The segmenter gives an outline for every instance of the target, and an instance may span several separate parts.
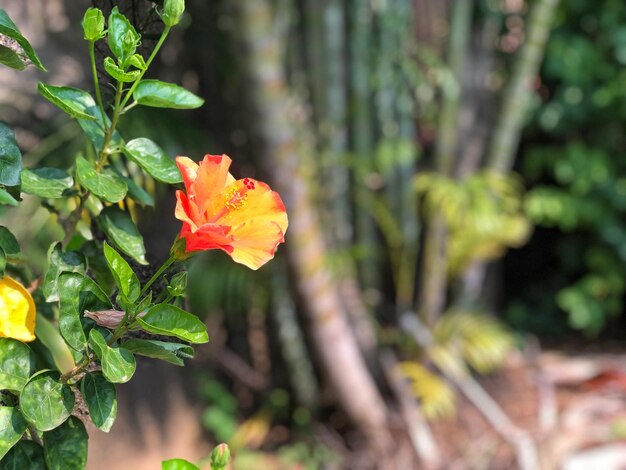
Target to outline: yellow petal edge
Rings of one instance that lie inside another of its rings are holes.
[[[5,276],[0,281],[0,337],[12,338],[20,341],[27,342],[33,341],[35,337],[34,333],[35,327],[36,308],[32,297],[26,288],[21,284],[12,278]]]

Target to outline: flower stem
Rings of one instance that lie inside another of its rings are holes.
[[[95,52],[94,50],[95,46],[95,42],[91,41],[89,43],[89,53],[94,83],[94,89],[97,103],[101,113],[102,119],[102,125],[105,126],[106,120],[106,113],[105,113],[102,99],[98,81],[97,69],[95,61]]]
[[[127,323],[128,323],[129,314],[130,313],[126,312],[122,320],[115,330],[110,338],[107,342],[107,346],[112,346],[114,342],[118,340],[128,329]]]
[[[148,289],[175,260],[173,257],[169,257],[157,271],[144,286],[141,292],[139,297],[141,297],[146,293]]]
[[[129,328],[133,327],[136,322],[136,317],[139,312],[126,311],[125,315],[120,323],[116,328],[107,343],[110,346],[127,332]],[[169,257],[144,286],[138,298],[141,299],[147,291],[150,286],[156,281],[175,260],[173,257]]]

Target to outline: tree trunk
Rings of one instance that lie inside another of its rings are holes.
[[[388,429],[388,410],[360,353],[353,333],[350,329],[333,279],[325,261],[327,254],[317,212],[311,200],[306,160],[299,154],[294,121],[299,119],[288,101],[288,93],[283,71],[282,46],[285,41],[273,27],[271,6],[267,0],[248,0],[244,2],[236,2],[240,24],[238,29],[246,49],[250,86],[249,90],[252,119],[256,126],[253,130],[260,142],[260,160],[265,163],[274,185],[285,201],[290,220],[286,246],[299,292],[305,304],[313,340],[325,374],[337,393],[337,400],[352,421],[382,455],[391,449],[391,440]]]

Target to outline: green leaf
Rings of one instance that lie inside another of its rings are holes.
[[[125,71],[116,64],[114,60],[107,56],[104,60],[104,67],[106,72],[112,77],[116,80],[120,82],[129,83],[135,82],[139,77],[141,73],[139,70]]]
[[[7,257],[7,256],[3,248],[0,245],[0,278],[4,277],[6,269]]]
[[[7,338],[0,338],[0,390],[10,390],[19,393],[35,370],[35,362],[34,357],[29,347],[25,344],[19,341]]]
[[[87,464],[88,444],[88,435],[81,420],[73,416],[57,428],[45,433],[44,434],[44,453],[47,466],[49,470],[84,470]]]
[[[74,272],[84,274],[86,270],[86,260],[82,253],[73,251],[65,252],[62,251],[62,244],[59,242],[50,247],[48,254],[48,269],[44,278],[42,289],[44,295],[47,302],[55,302],[59,300],[58,285],[58,277],[63,272]]]
[[[152,304],[152,291],[149,291],[147,295],[137,304],[135,305],[134,309],[134,313],[137,314],[146,311]]]
[[[154,207],[154,199],[148,192],[138,185],[135,181],[128,177],[122,176],[128,188],[128,197],[129,197],[138,203],[143,206],[147,206]]]
[[[76,351],[81,351],[85,348],[87,341],[84,330],[83,321],[90,321],[83,318],[84,310],[97,311],[111,309],[112,306],[107,296],[93,280],[82,274],[65,272],[58,277],[58,290],[60,298],[59,329],[66,342]]]
[[[64,171],[56,168],[41,167],[33,169],[23,169],[21,173],[21,190],[26,193],[38,196],[44,198],[62,198],[74,194],[73,188],[74,182],[72,177]]]
[[[204,100],[186,89],[175,84],[149,79],[151,80],[141,80],[133,92],[133,98],[140,104],[146,106],[162,108],[185,109],[192,109],[197,108],[203,105]]]
[[[135,357],[129,350],[119,347],[109,347],[103,335],[95,328],[90,331],[89,344],[101,361],[103,375],[109,382],[116,383],[124,383],[130,380],[135,371],[136,365]]]
[[[93,164],[79,155],[76,160],[76,172],[79,182],[92,193],[108,202],[115,203],[121,201],[126,195],[128,189],[125,182],[117,173],[110,169],[106,168],[98,172]]]
[[[13,131],[3,123],[0,122],[0,184],[7,186],[16,186],[20,184],[20,174],[22,167],[22,155],[17,145]],[[0,20],[2,12],[4,11],[0,10]]]
[[[85,110],[94,119],[78,119],[78,122],[83,131],[93,145],[97,154],[101,151],[104,141],[105,129],[111,126],[110,119],[105,115],[103,120],[102,113],[93,100],[93,105]],[[114,131],[113,135],[110,142],[111,146],[119,146],[121,143],[121,138],[118,131]]]
[[[4,205],[8,205],[16,207],[19,204],[17,200],[9,193],[4,189],[0,187],[0,204]]]
[[[137,319],[142,328],[151,333],[169,336],[174,336],[185,341],[193,343],[205,343],[209,340],[205,325],[198,317],[175,306],[167,304],[158,304],[151,308],[145,316]]]
[[[162,470],[200,470],[197,466],[183,459],[171,459],[162,462]]]
[[[137,138],[127,143],[124,148],[124,153],[154,178],[165,183],[173,184],[182,182],[181,174],[173,160],[168,157],[162,149],[149,139],[145,138]]]
[[[28,425],[17,408],[0,406],[0,461],[7,453],[20,439],[24,433]]]
[[[20,252],[20,248],[18,243],[15,237],[9,230],[9,229],[3,226],[0,226],[0,245],[3,249],[7,255],[16,255]]]
[[[28,41],[20,32],[16,25],[12,21],[4,10],[0,8],[0,35],[4,35],[16,40],[32,63],[42,71],[46,71],[46,70],[32,47]]]
[[[27,440],[22,440],[15,444],[2,460],[0,463],[0,470],[20,470],[24,469],[31,470],[47,470],[44,458],[43,448],[33,441]]]
[[[10,48],[0,44],[0,63],[17,70],[21,70],[25,69],[27,64],[24,62],[17,52]]]
[[[144,71],[148,68],[143,57],[139,54],[134,54],[126,59],[123,64],[123,67],[126,68],[132,66],[142,71]]]
[[[126,17],[120,13],[116,6],[110,14],[108,22],[108,44],[110,49],[116,57],[122,61],[131,56],[135,53],[137,45],[140,39],[139,35]]]
[[[141,288],[138,278],[129,265],[116,251],[105,242],[104,243],[104,254],[108,265],[117,286],[127,299],[132,303],[138,300],[140,294]]]
[[[98,372],[86,373],[81,381],[80,388],[83,396],[88,407],[91,419],[95,426],[105,432],[109,432],[115,420],[117,411],[117,403],[115,386],[105,379],[103,375]]]
[[[192,347],[186,344],[174,343],[144,339],[130,339],[120,345],[136,354],[165,361],[175,365],[184,366],[183,358],[188,359],[193,358],[194,352]]]
[[[21,187],[20,185],[16,185],[14,186],[5,186],[4,189],[15,201],[20,201],[22,200],[21,195]]]
[[[93,115],[87,112],[87,109],[94,106],[95,102],[90,94],[83,90],[71,87],[58,87],[39,82],[38,87],[39,92],[42,96],[68,114],[73,117],[81,119],[92,120],[96,119]]]
[[[143,239],[137,228],[128,213],[115,206],[108,206],[97,216],[102,229],[108,237],[121,251],[134,259],[141,264],[147,264],[145,257],[145,248]]]
[[[59,382],[59,374],[54,372],[47,372],[35,375],[24,387],[20,396],[20,406],[22,413],[28,422],[35,426],[35,428],[41,431],[47,431],[55,428],[65,421],[70,415],[74,407],[75,398],[70,386]]]

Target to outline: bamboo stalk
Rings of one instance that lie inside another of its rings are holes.
[[[550,31],[550,27],[560,0],[537,0],[529,16],[525,42],[516,58],[513,68],[513,72],[503,97],[501,108],[498,116],[495,120],[496,126],[492,136],[485,162],[485,167],[504,173],[509,171],[513,168],[524,124],[527,108],[533,89],[533,83],[538,73]],[[480,297],[487,271],[487,263],[480,261],[476,261],[470,265],[464,274],[460,302],[470,305],[476,304]]]
[[[437,172],[451,176],[457,156],[458,148],[458,114],[461,103],[461,88],[464,60],[469,39],[473,5],[473,0],[456,1],[453,6],[448,53],[448,63],[450,71],[450,80],[448,86],[444,88],[444,94],[438,130],[434,165]],[[432,326],[445,308],[447,284],[447,263],[446,256],[447,234],[445,220],[437,213],[429,223],[426,233],[424,245],[424,259],[421,279],[420,304],[419,313],[426,323]]]
[[[351,222],[352,218],[349,194],[350,177],[348,168],[344,161],[347,150],[347,118],[346,61],[345,12],[342,0],[327,0],[327,5],[324,11],[324,33],[325,41],[323,70],[325,74],[324,88],[326,105],[326,114],[321,128],[322,142],[327,153],[325,172],[327,183],[326,190],[331,218],[330,231],[334,242],[341,247],[346,248],[352,240],[353,231]]]
[[[260,160],[266,163],[273,177],[273,184],[285,201],[290,218],[287,247],[296,283],[305,305],[313,342],[318,354],[324,373],[337,393],[337,399],[349,417],[380,453],[381,460],[392,449],[392,443],[387,422],[388,411],[358,348],[355,337],[349,326],[330,272],[326,263],[327,253],[318,214],[311,200],[310,182],[306,167],[311,165],[298,150],[298,144],[295,139],[297,115],[287,102],[287,90],[283,73],[282,54],[283,38],[275,34],[272,21],[272,11],[268,0],[249,0],[232,4],[237,7],[239,23],[238,32],[248,53],[246,62],[250,80],[250,102],[256,127],[253,131],[259,141]]]
[[[275,293],[273,297],[273,306],[272,310],[275,324],[276,332],[280,345],[282,354],[289,372],[289,379],[294,391],[298,403],[310,410],[316,410],[319,391],[319,387],[306,346],[306,341],[297,318],[297,309],[289,293],[284,266],[279,266],[276,270],[273,277],[273,285]]]
[[[405,80],[398,80],[400,84],[397,91],[398,125],[400,138],[398,147],[402,146],[407,149],[409,145],[412,153],[410,158],[403,158],[398,162],[396,170],[397,185],[399,189],[399,212],[397,216],[400,222],[404,241],[402,247],[397,276],[396,297],[396,307],[398,312],[411,308],[415,299],[420,225],[416,198],[413,186],[414,177],[417,171],[417,157],[419,150],[416,145],[415,108],[401,105],[412,92]],[[404,52],[407,48],[407,38],[411,38],[411,0],[395,0],[394,8],[399,21],[401,21],[401,27],[396,28],[398,49],[402,51],[401,60],[406,61],[413,60]],[[397,149],[398,153],[407,150]]]
[[[461,89],[463,81],[465,56],[467,55],[470,38],[470,30],[473,8],[473,0],[464,0],[454,2],[451,21],[447,62],[450,73],[450,79],[444,81],[442,103],[438,129],[435,153],[435,167],[438,172],[445,175],[451,175],[457,158],[459,135],[459,125],[458,118],[461,105]]]
[[[355,179],[359,187],[364,184],[369,172],[373,170],[373,131],[371,109],[369,80],[371,72],[370,59],[372,17],[371,9],[368,3],[361,0],[350,0],[350,35],[349,39],[350,53],[350,67],[348,71],[350,83],[350,105],[349,114],[350,136],[350,144],[353,157]],[[362,247],[365,253],[365,260],[358,264],[360,279],[365,288],[378,288],[380,283],[380,264],[377,254],[377,241],[376,228],[369,208],[358,194],[358,187],[353,187],[353,198],[356,202],[354,209],[355,227],[354,239],[358,246]]]
[[[537,0],[533,7],[529,18],[525,42],[514,63],[513,72],[504,96],[501,110],[491,142],[487,158],[487,166],[501,172],[506,172],[512,169],[517,151],[527,109],[533,89],[533,83],[538,72],[550,32],[551,24],[560,0]]]
[[[305,14],[306,54],[307,60],[309,81],[311,92],[311,101],[318,127],[326,115],[325,84],[326,86],[324,68],[325,64],[324,55],[325,43],[326,39],[324,35],[324,12],[326,8],[326,0],[304,0]]]

